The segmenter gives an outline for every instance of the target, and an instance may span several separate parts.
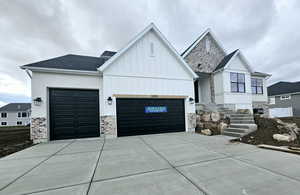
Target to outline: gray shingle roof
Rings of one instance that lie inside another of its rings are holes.
[[[43,68],[62,69],[74,70],[93,71],[97,71],[97,67],[98,68],[102,65],[112,56],[117,52],[108,51],[104,51],[102,56],[105,52],[106,56],[94,57],[90,56],[86,56],[70,54],[38,62],[29,64],[22,66],[22,68],[26,68],[35,67]]]
[[[31,104],[29,103],[12,103],[8,104],[0,108],[0,111],[26,111],[31,108]]]
[[[300,92],[300,82],[279,82],[272,85],[267,88],[269,96],[285,94],[294,93]]]
[[[224,68],[226,65],[238,50],[239,49],[236,50],[225,56],[215,69],[214,71]]]
[[[251,73],[252,76],[256,76],[267,77],[272,75],[260,72],[255,72]]]

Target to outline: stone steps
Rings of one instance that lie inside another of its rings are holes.
[[[241,137],[246,134],[254,130],[256,130],[257,127],[255,123],[254,118],[252,114],[238,113],[234,113],[230,114],[230,123],[229,127],[222,132],[223,135],[235,137]]]
[[[230,120],[230,123],[233,124],[255,124],[254,120]]]
[[[247,132],[249,129],[235,128],[230,127],[228,128],[224,131],[229,132],[238,133],[242,133],[242,134]]]
[[[241,137],[241,134],[240,133],[226,132],[225,131],[221,134],[224,135],[234,137]]]

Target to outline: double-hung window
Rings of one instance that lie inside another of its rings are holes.
[[[254,94],[263,94],[263,80],[261,79],[256,78],[252,78],[251,81],[251,86],[253,95]]]
[[[27,112],[22,112],[22,117],[27,117]]]
[[[231,88],[231,92],[244,93],[245,93],[245,74],[241,73],[235,73],[231,72],[230,74]]]
[[[1,118],[7,118],[7,113],[3,112],[2,114],[1,112]]]

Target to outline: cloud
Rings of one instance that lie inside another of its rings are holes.
[[[29,97],[30,96],[30,92],[29,94],[28,91],[25,87],[24,83],[18,80],[7,74],[4,74],[0,73],[0,93],[4,93],[16,95],[24,95]]]
[[[18,66],[70,53],[99,56],[102,51],[107,49],[116,50],[120,49],[149,23],[154,22],[175,48],[181,52],[187,47],[207,28],[211,28],[229,52],[240,47],[255,70],[273,74],[270,83],[282,80],[296,81],[300,79],[298,72],[300,68],[299,44],[300,40],[299,28],[300,24],[300,3],[296,0],[253,0],[249,1],[231,0],[223,1],[215,0],[205,1],[191,0],[187,2],[183,0],[173,1],[148,0],[140,1],[128,0],[104,1],[90,0],[86,1],[78,0],[49,0],[45,1],[35,0],[27,1],[16,0],[12,1],[0,1],[0,95],[0,101],[4,101],[4,95],[17,100],[24,100],[30,96],[30,79]]]
[[[0,101],[0,107],[4,106],[8,103],[2,101]]]

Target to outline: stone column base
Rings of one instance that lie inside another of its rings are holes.
[[[30,134],[32,141],[33,139],[33,143],[36,143],[47,142],[48,140],[47,124],[46,119],[45,117],[37,117],[35,118],[31,118],[31,123],[30,130],[31,136]]]
[[[188,131],[190,132],[194,132],[196,127],[196,113],[188,113],[188,117],[187,115],[188,119],[188,125],[187,123]]]
[[[101,126],[101,133],[105,135],[106,138],[116,138],[117,136],[117,131],[116,116],[111,115],[107,115],[105,116],[100,116]]]

